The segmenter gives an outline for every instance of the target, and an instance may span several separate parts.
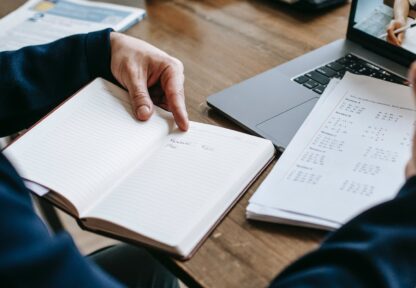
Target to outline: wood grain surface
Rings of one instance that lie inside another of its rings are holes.
[[[205,98],[214,93],[337,39],[345,37],[350,4],[319,13],[302,13],[275,1],[255,0],[214,0],[192,1],[181,0],[165,1],[151,1],[114,0],[110,2],[145,8],[148,12],[145,20],[130,29],[125,33],[147,41],[181,60],[185,65],[187,108],[191,120],[217,125],[242,131],[241,129],[207,107]],[[326,234],[308,229],[248,221],[245,217],[245,209],[249,199],[275,163],[273,163],[221,223],[192,259],[185,263],[163,258],[185,275],[185,280],[189,286],[199,285],[206,287],[264,287],[283,269],[294,260],[316,247]],[[0,6],[0,16],[4,16],[23,3],[23,0],[2,0]],[[97,237],[88,233],[79,233],[72,227],[74,238],[85,237]],[[89,251],[84,246],[82,251]]]

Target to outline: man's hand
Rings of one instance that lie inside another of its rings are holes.
[[[405,21],[397,20],[392,20],[387,28],[387,41],[392,44],[397,46],[401,46],[403,42],[404,38],[404,32],[398,33],[397,35],[393,32],[396,30],[405,26],[406,24],[406,22]]]
[[[416,132],[413,137],[412,156],[408,163],[406,167],[405,174],[407,179],[408,179],[413,176],[416,176]],[[409,82],[412,84],[413,92],[416,98],[416,62],[414,62],[411,67],[409,71]]]
[[[110,36],[112,60],[111,61],[111,70],[116,80],[128,90],[132,106],[136,116],[139,120],[144,121],[148,120],[152,115],[154,103],[172,112],[175,120],[179,128],[184,131],[188,130],[189,124],[188,117],[185,105],[184,86],[184,69],[181,62],[155,47],[141,40],[118,33],[112,32]]]

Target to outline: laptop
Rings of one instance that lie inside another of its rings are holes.
[[[352,0],[351,9],[346,39],[341,39],[320,48],[211,96],[207,100],[209,106],[222,113],[235,122],[252,133],[271,140],[280,151],[285,149],[324,91],[331,78],[342,78],[347,71],[357,74],[365,75],[405,85],[408,68],[410,64],[416,57],[416,27],[407,29],[404,33],[405,37],[400,47],[390,43],[385,34],[387,27],[394,17],[394,0]],[[409,24],[415,20],[408,18]]]

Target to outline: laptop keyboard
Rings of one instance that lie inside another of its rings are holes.
[[[322,94],[332,78],[336,78],[341,79],[347,71],[353,73],[353,74],[364,75],[403,85],[408,85],[407,80],[391,73],[352,54],[348,54],[348,55],[330,63],[313,70],[293,79],[296,82],[313,91],[318,94]]]

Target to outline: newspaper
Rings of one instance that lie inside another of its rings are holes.
[[[93,2],[82,0],[50,0],[46,1],[36,0],[30,0],[13,12],[9,14],[0,20],[0,51],[15,50],[25,46],[43,44],[74,34],[85,33],[110,28],[116,31],[124,31],[145,17],[145,10],[137,8],[99,2]]]

